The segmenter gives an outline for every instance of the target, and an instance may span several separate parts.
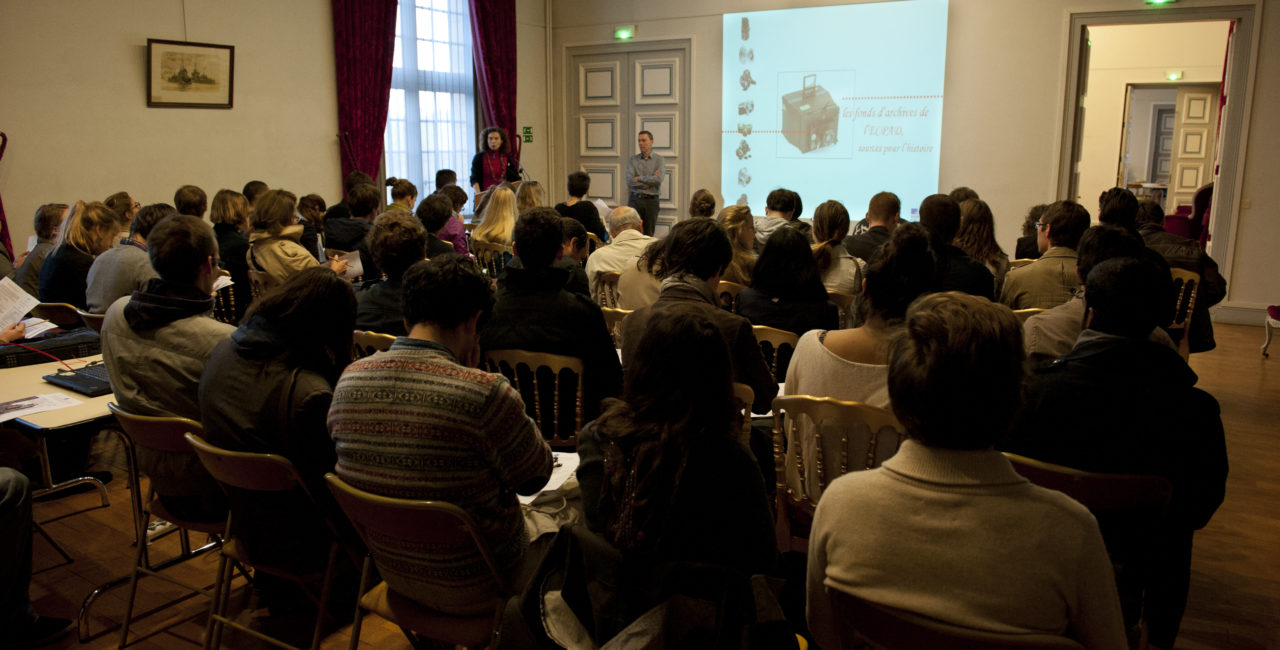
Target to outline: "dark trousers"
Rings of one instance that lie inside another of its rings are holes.
[[[646,197],[631,193],[629,200],[628,205],[636,210],[639,214],[642,220],[643,228],[643,234],[649,236],[653,236],[656,229],[656,222],[659,211],[659,201],[657,196]]]
[[[25,475],[10,468],[0,468],[0,629],[9,632],[21,631],[34,620],[35,615],[28,598],[28,590],[31,574],[32,527],[31,492],[29,483]]]

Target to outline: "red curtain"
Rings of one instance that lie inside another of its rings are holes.
[[[518,166],[521,137],[517,129],[516,108],[516,41],[515,0],[471,0],[469,4],[478,96],[485,127],[498,126],[507,131],[512,154]]]
[[[398,0],[330,0],[333,13],[339,132],[343,178],[352,171],[359,170],[377,178],[384,147],[384,136],[391,82],[395,34],[395,25],[398,9]]]
[[[10,259],[16,262],[16,258],[12,244],[10,232],[5,215],[2,202],[0,202],[0,243],[8,252]],[[4,151],[7,147],[7,135],[0,131],[0,158],[3,157]]]

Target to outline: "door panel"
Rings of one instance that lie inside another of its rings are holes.
[[[1178,206],[1191,206],[1195,190],[1213,180],[1213,170],[1219,97],[1219,84],[1196,84],[1179,86],[1175,114],[1170,167],[1169,190],[1165,208],[1168,214],[1176,212]]]

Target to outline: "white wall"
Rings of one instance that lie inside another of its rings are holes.
[[[546,0],[516,0],[517,39],[519,51],[517,65],[517,122],[520,127],[532,126],[534,139],[532,143],[522,143],[521,163],[529,179],[539,181],[550,194],[544,197],[544,201],[554,198],[548,205],[566,199],[565,176],[553,177],[550,172],[551,135],[548,122],[546,46],[547,41]]]
[[[31,218],[37,206],[50,201],[100,200],[123,189],[141,203],[170,202],[177,187],[189,183],[200,186],[211,196],[220,188],[238,189],[254,178],[302,194],[316,192],[335,202],[341,189],[331,12],[328,2],[272,0],[141,0],[128,1],[62,0],[55,2],[0,0],[0,129],[9,134],[9,146],[0,165],[0,190],[16,248],[21,250],[32,231]],[[146,38],[235,45],[234,107],[230,110],[155,108],[146,107]]]
[[[1110,26],[1090,28],[1091,50],[1080,165],[1079,201],[1096,216],[1098,195],[1105,189],[1116,186],[1122,134],[1126,85],[1130,83],[1163,83],[1167,71],[1180,70],[1185,74],[1180,83],[1221,82],[1226,52],[1228,22],[1208,22]]]

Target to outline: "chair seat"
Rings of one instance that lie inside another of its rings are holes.
[[[189,521],[175,516],[166,510],[158,497],[152,500],[148,508],[153,517],[165,520],[179,527],[203,533],[221,536],[225,530],[225,520],[213,522],[205,522]]]
[[[370,611],[405,628],[414,630],[432,638],[450,643],[470,647],[487,645],[494,630],[494,611],[474,616],[457,616],[433,610],[390,589],[383,581],[361,598],[361,606]],[[504,602],[494,601],[494,608],[502,607]]]

